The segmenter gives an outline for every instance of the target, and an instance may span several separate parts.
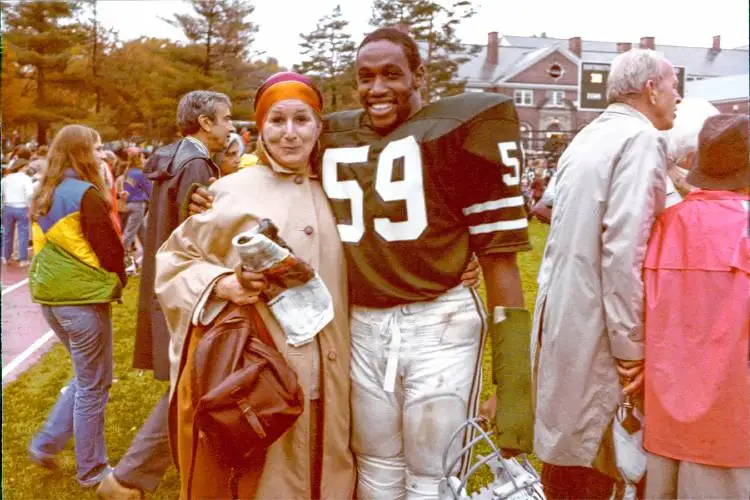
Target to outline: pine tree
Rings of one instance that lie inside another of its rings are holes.
[[[4,10],[7,25],[6,42],[15,54],[15,77],[23,79],[32,87],[35,95],[32,104],[18,111],[17,120],[37,123],[37,143],[46,144],[48,131],[51,124],[80,117],[87,112],[79,91],[87,88],[87,81],[78,64],[81,58],[79,47],[85,42],[86,30],[74,19],[80,8],[79,2],[37,1],[13,4]]]
[[[374,27],[392,26],[400,23],[408,26],[411,35],[419,45],[426,71],[426,83],[423,91],[426,102],[443,97],[463,92],[466,81],[458,78],[458,70],[460,65],[466,62],[479,51],[480,47],[463,45],[456,35],[456,29],[462,20],[472,17],[476,13],[468,0],[460,0],[447,7],[436,1],[428,0],[375,0],[373,4],[373,13],[369,23]]]
[[[350,34],[345,31],[349,23],[342,18],[341,8],[338,4],[330,14],[323,16],[317,23],[315,30],[308,34],[300,34],[301,40],[300,45],[301,53],[307,57],[301,64],[295,67],[296,71],[312,76],[317,80],[325,97],[330,100],[326,107],[326,111],[335,111],[353,105],[353,70],[356,47]]]
[[[188,0],[193,7],[195,14],[174,14],[174,19],[164,19],[170,24],[183,30],[186,37],[191,43],[200,44],[203,48],[202,66],[205,76],[211,76],[213,67],[224,69],[228,65],[234,65],[238,60],[245,62],[250,55],[249,50],[253,43],[255,34],[259,29],[257,24],[246,19],[254,12],[255,8],[248,0]]]

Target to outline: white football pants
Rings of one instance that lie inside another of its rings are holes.
[[[351,372],[352,382],[352,412],[353,424],[352,447],[357,459],[358,473],[358,498],[387,500],[437,498],[440,479],[444,476],[443,456],[450,439],[461,424],[477,413],[481,388],[482,353],[486,331],[484,306],[476,292],[461,285],[432,301],[415,303],[384,309],[376,309],[353,306],[351,310],[352,350]],[[453,459],[471,436],[456,440],[449,456]],[[469,464],[463,464],[464,473]]]

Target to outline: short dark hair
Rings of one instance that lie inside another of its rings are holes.
[[[389,27],[377,29],[366,36],[357,49],[357,56],[364,45],[370,43],[385,40],[401,46],[405,55],[411,71],[415,71],[422,63],[418,45],[412,37],[395,28]]]

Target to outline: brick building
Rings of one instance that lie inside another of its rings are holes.
[[[690,93],[692,82],[703,84],[702,80],[739,75],[744,75],[747,83],[749,53],[747,47],[736,49],[722,49],[719,36],[714,37],[710,48],[657,45],[654,37],[642,37],[638,43],[589,41],[576,37],[565,39],[543,37],[499,36],[497,32],[489,32],[487,45],[471,60],[460,67],[459,77],[467,79],[466,91],[480,91],[499,92],[514,97],[525,139],[524,147],[528,150],[540,150],[547,138],[557,135],[571,136],[596,117],[600,113],[578,109],[578,95],[579,65],[581,61],[609,63],[619,54],[636,46],[658,50],[663,53],[673,65],[686,67],[686,94]],[[712,96],[722,96],[722,82],[718,81],[713,85]],[[747,112],[747,92],[740,102],[738,108]],[[732,101],[730,107],[739,103]],[[739,85],[732,81],[735,88]]]

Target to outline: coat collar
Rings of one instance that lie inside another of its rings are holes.
[[[187,136],[186,139],[195,145],[200,151],[202,153],[206,156],[204,157],[210,158],[211,156],[207,147],[201,141],[196,138],[192,136]]]
[[[650,127],[655,128],[652,123],[646,116],[636,109],[629,104],[621,103],[613,103],[608,106],[603,114],[612,115],[622,115],[638,119],[649,125]]]

